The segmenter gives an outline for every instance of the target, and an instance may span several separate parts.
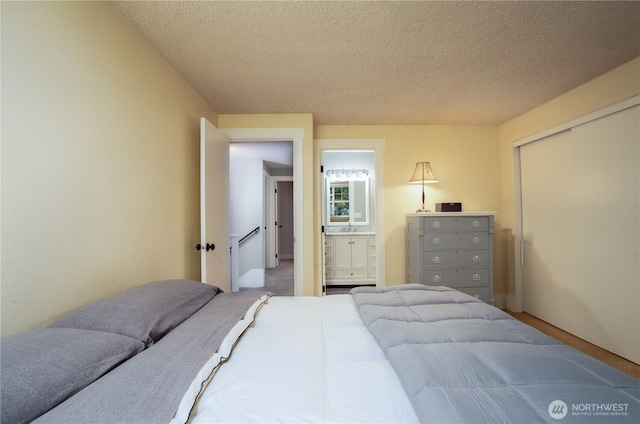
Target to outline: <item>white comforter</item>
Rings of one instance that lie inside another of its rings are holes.
[[[304,297],[271,297],[258,313],[253,326],[248,328],[237,343],[228,360],[220,366],[195,407],[194,423],[245,422],[268,423],[319,422],[334,423],[355,422],[404,423],[419,422],[395,373],[376,342],[362,323],[350,295],[337,295],[320,298]],[[175,422],[183,421],[196,389],[186,395]],[[211,363],[203,369],[201,377],[209,373],[220,359],[212,358]],[[253,315],[249,314],[247,324],[239,326],[238,333],[246,328]],[[199,389],[200,381],[194,381],[193,387]],[[231,336],[228,346],[236,339]],[[224,357],[223,347],[218,355]]]

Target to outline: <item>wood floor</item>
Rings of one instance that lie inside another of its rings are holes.
[[[506,310],[506,312],[522,322],[533,327],[546,334],[572,347],[585,353],[590,356],[623,372],[640,381],[640,365],[636,364],[573,335],[560,329],[525,312],[520,313],[516,313]]]
[[[564,343],[593,357],[625,373],[640,381],[640,365],[636,364],[560,329],[527,313],[514,313],[509,311],[505,311],[515,318]],[[270,268],[265,270],[265,287],[261,290],[267,290],[272,292],[276,295],[293,296],[293,260],[281,260],[278,268]],[[336,288],[334,293],[348,293],[348,289]]]

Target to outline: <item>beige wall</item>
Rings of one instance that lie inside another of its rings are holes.
[[[515,295],[515,265],[513,239],[514,229],[514,193],[513,142],[611,105],[640,93],[640,57],[631,61],[580,86],[500,126],[500,147],[502,210],[507,211],[503,218],[504,264],[505,268],[503,272],[507,286],[506,292],[510,295]]]
[[[85,304],[130,287],[161,278],[199,278],[199,255],[193,247],[199,240],[199,117],[204,116],[222,128],[305,128],[303,153],[304,215],[304,294],[317,294],[314,279],[314,252],[319,205],[314,203],[313,139],[385,138],[385,236],[387,240],[386,278],[388,285],[404,283],[404,215],[419,207],[420,187],[406,184],[417,161],[429,160],[440,182],[427,187],[428,208],[441,201],[462,201],[466,210],[497,210],[495,248],[496,294],[514,293],[512,141],[640,93],[638,58],[499,127],[445,126],[313,126],[312,114],[219,115],[107,4],[90,2],[2,2],[2,149],[1,176],[2,192],[0,262],[2,335],[40,326]]]
[[[314,282],[314,247],[316,243],[316,235],[313,230],[315,217],[313,199],[313,144],[314,134],[312,114],[236,114],[232,115],[220,114],[218,123],[220,128],[304,128],[304,133],[302,157],[302,183],[303,197],[302,201],[303,219],[303,237],[304,245],[303,250],[302,267],[303,294],[310,296],[318,294]]]
[[[504,293],[503,277],[499,271],[504,268],[501,261],[502,249],[499,241],[501,224],[500,162],[498,126],[330,126],[320,125],[315,128],[315,139],[364,139],[385,138],[384,159],[385,200],[386,274],[387,286],[405,283],[405,214],[414,212],[421,206],[421,186],[407,184],[417,161],[429,161],[439,183],[426,186],[426,207],[434,211],[436,202],[461,201],[466,211],[497,211],[496,219],[495,280],[495,293]],[[315,205],[315,211],[320,211],[320,205]]]
[[[2,2],[2,139],[1,314],[3,335],[44,325],[55,318],[105,296],[155,279],[174,278],[199,279],[199,253],[193,248],[199,240],[199,117],[204,116],[216,123],[217,114],[109,4],[89,2]]]

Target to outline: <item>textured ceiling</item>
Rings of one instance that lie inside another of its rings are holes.
[[[640,55],[640,1],[540,1],[412,2],[384,1],[326,2],[304,1],[248,2],[241,1],[153,2],[118,2],[113,5],[219,113],[313,113],[315,124],[500,124]]]

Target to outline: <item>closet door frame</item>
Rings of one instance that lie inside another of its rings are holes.
[[[530,136],[514,141],[513,146],[514,186],[514,198],[515,214],[514,227],[515,271],[515,291],[513,299],[508,303],[508,309],[520,313],[523,309],[523,296],[524,292],[523,271],[524,262],[523,233],[522,186],[520,152],[520,148],[525,145],[571,129],[578,126],[595,120],[624,110],[635,106],[640,105],[640,94],[612,105],[567,122],[539,132]]]

